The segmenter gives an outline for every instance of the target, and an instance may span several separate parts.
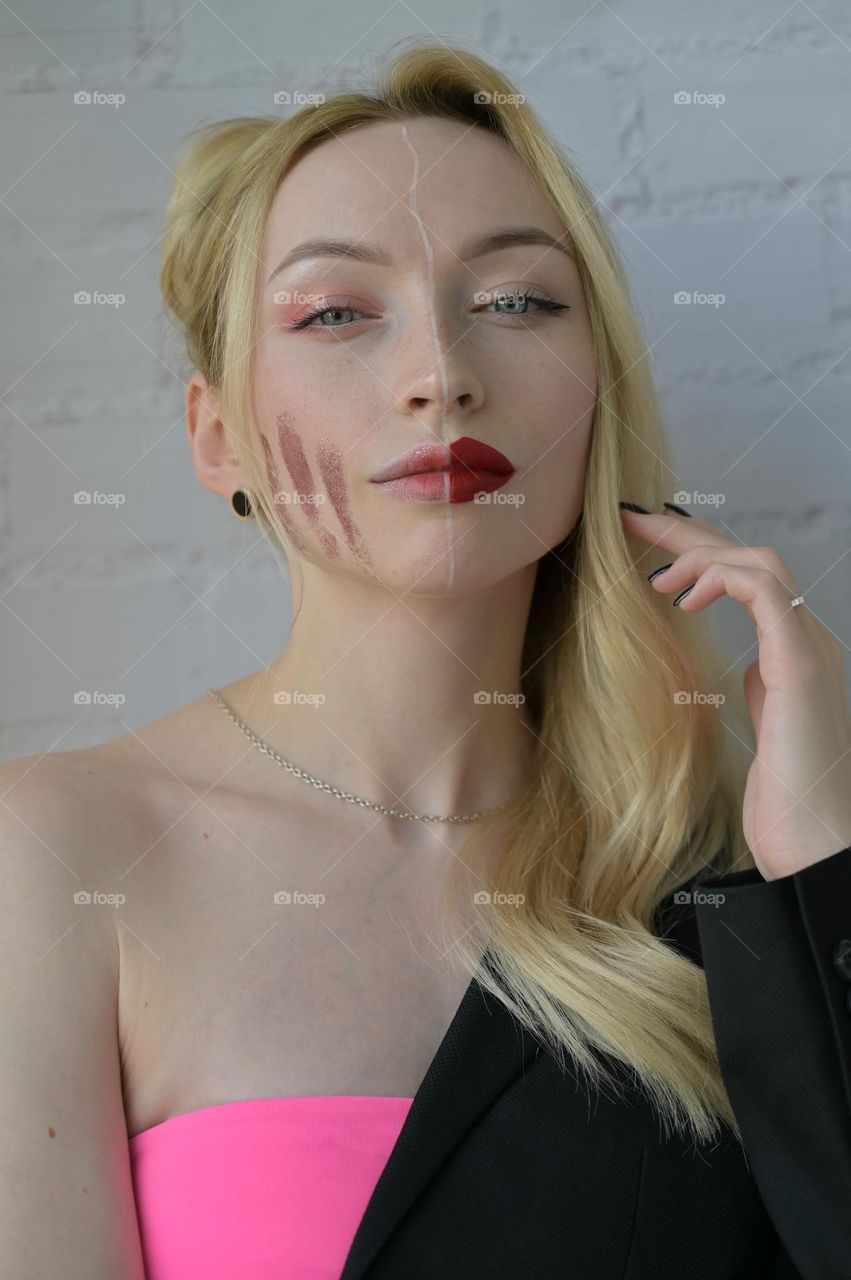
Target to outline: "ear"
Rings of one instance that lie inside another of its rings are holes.
[[[186,426],[196,475],[201,484],[210,491],[230,499],[234,490],[244,487],[244,479],[237,459],[228,442],[225,427],[221,417],[218,397],[200,372],[196,371],[187,385],[186,402]]]

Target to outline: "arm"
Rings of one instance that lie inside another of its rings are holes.
[[[844,1280],[851,1272],[851,850],[850,846],[795,873],[768,881],[755,869],[702,880],[695,888],[695,910],[722,1074],[741,1130],[751,1170],[778,1233],[804,1280]],[[721,903],[699,895],[724,895]]]
[[[64,1280],[145,1280],[130,1170],[117,1033],[118,943],[114,907],[74,904],[74,893],[81,889],[112,891],[112,885],[100,883],[86,836],[85,799],[63,774],[61,763],[29,757],[0,767],[0,844],[4,889],[0,909],[0,1107],[5,1122],[0,1154],[0,1225],[4,1276],[16,1280],[39,1276],[62,1276]]]

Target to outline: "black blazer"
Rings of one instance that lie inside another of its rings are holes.
[[[340,1280],[779,1280],[848,1280],[851,1275],[851,851],[849,847],[791,876],[767,882],[756,869],[692,882],[693,901],[683,906],[675,892],[661,905],[656,931],[704,967],[721,1068],[744,1141],[744,1152],[727,1127],[715,1146],[665,1138],[646,1098],[632,1087],[623,1101],[603,1092],[587,1093],[474,977],[433,1060],[357,1229]],[[702,899],[699,894],[724,891],[722,906]]]

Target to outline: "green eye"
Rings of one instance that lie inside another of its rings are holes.
[[[316,326],[311,322],[325,316],[349,312],[356,312],[362,309],[345,305],[329,306],[307,313],[298,321],[289,327],[294,330],[301,330],[309,327],[316,328],[334,328],[343,326],[321,324]]]
[[[568,304],[563,304],[530,292],[518,292],[501,294],[491,302],[483,305],[488,306],[498,306],[506,303],[510,309],[500,314],[524,316],[530,314],[527,308],[529,303],[533,303],[543,311],[555,313],[570,309]]]

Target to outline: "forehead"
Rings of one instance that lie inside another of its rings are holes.
[[[559,237],[564,226],[523,162],[503,139],[482,127],[443,118],[413,117],[403,120],[374,122],[320,143],[296,161],[279,186],[270,209],[262,255],[264,263],[273,266],[299,242],[318,237],[363,239],[385,244],[395,259],[423,255],[422,231],[413,210],[421,217],[436,255],[490,226],[533,223]]]

